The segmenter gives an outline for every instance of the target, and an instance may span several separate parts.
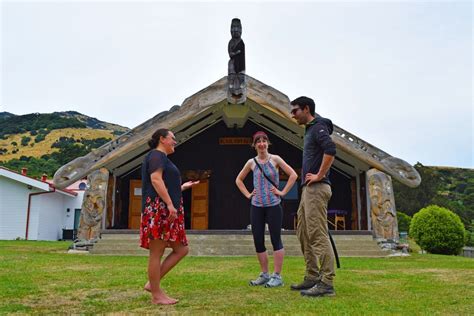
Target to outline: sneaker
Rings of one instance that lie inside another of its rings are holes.
[[[303,281],[304,282],[302,282],[298,284],[293,284],[290,286],[291,290],[297,290],[301,291],[302,290],[306,290],[311,288],[317,284],[317,281],[313,280],[310,280],[305,277]]]
[[[284,284],[282,278],[280,274],[273,273],[270,278],[270,279],[265,285],[266,288],[276,287],[283,286]]]
[[[316,285],[309,289],[301,291],[301,295],[304,296],[318,297],[331,296],[335,296],[336,294],[333,286],[326,284],[325,283],[320,281]]]
[[[257,286],[266,284],[270,279],[270,276],[266,273],[262,272],[257,279],[249,281],[249,285],[253,286]]]

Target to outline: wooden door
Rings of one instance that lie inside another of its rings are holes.
[[[200,180],[200,183],[192,187],[191,210],[191,229],[200,230],[204,230],[208,229],[208,217],[209,195],[209,180]]]
[[[142,192],[142,180],[130,180],[129,206],[129,222],[128,220],[129,229],[139,229],[140,227],[141,214]]]

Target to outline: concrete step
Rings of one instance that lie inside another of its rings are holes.
[[[229,235],[221,234],[211,235],[209,234],[205,235],[187,234],[188,240],[207,240],[211,239],[226,240],[253,240],[252,234],[234,235]],[[102,233],[101,240],[139,240],[139,234],[110,234]],[[358,241],[365,240],[372,241],[373,239],[371,235],[332,235],[333,239],[337,242],[339,240],[354,240]],[[288,235],[284,234],[281,239],[286,240],[297,239],[295,234]],[[266,238],[270,238],[268,234],[266,234]]]
[[[223,247],[228,248],[241,248],[248,249],[246,248],[254,249],[253,243],[240,243],[228,244],[213,242],[215,243],[202,243],[198,244],[190,242],[189,245],[190,248],[203,249]],[[134,249],[140,245],[137,243],[106,243],[98,242],[94,247],[94,249],[127,249]],[[373,243],[369,244],[367,243],[355,245],[349,245],[342,243],[336,243],[337,251],[343,250],[366,249],[375,249],[379,250],[379,247]],[[295,249],[300,251],[300,244],[284,244],[285,250]],[[266,243],[266,247],[270,249],[272,248],[270,243]]]
[[[199,251],[195,249],[194,250],[190,250],[189,255],[192,256],[255,256],[255,252],[251,251],[247,251],[223,252],[216,249],[207,250]],[[339,258],[350,257],[385,257],[388,253],[383,252],[375,250],[377,251],[352,251],[339,253]],[[97,255],[115,255],[119,256],[126,255],[138,255],[147,256],[149,251],[138,249],[134,250],[120,251],[112,250],[93,251],[92,254]],[[301,253],[287,251],[285,255],[287,256],[302,257]],[[272,256],[272,252],[269,250],[269,256]],[[167,254],[165,252],[165,257]]]
[[[189,255],[196,256],[254,256],[255,254],[252,235],[248,232],[244,233],[239,232],[238,234],[211,234],[209,233],[201,235],[193,233],[187,235],[189,243],[190,251]],[[102,238],[94,246],[90,253],[94,254],[107,255],[148,255],[148,251],[139,247],[139,237],[137,232],[127,233],[113,233],[109,234],[103,231]],[[387,255],[388,253],[381,250],[373,239],[371,235],[343,235],[339,234],[333,236],[340,257],[382,257]],[[286,233],[281,236],[285,247],[286,255],[295,256],[301,256],[300,243],[295,235]],[[266,235],[265,242],[270,254],[272,254],[270,238]],[[167,250],[166,254],[171,250]]]
[[[252,240],[246,240],[236,241],[232,243],[223,243],[222,241],[214,240],[203,241],[189,240],[189,247],[211,248],[223,245],[227,247],[232,247],[239,246],[251,248],[253,249],[254,245]],[[101,248],[106,247],[112,249],[132,249],[138,246],[138,240],[101,240],[96,246]],[[368,248],[373,248],[378,249],[377,245],[372,241],[364,241],[360,242],[350,241],[346,242],[340,241],[336,241],[335,243],[338,250],[349,250],[361,248],[367,249]],[[283,242],[285,249],[297,249],[299,252],[300,246],[299,241],[291,241],[289,242],[284,240]],[[268,239],[265,243],[267,247],[271,247],[271,243]]]
[[[216,251],[207,251],[203,252],[191,249],[189,255],[192,256],[255,256],[255,252],[250,251],[246,252],[242,251],[237,252],[223,253]],[[385,257],[388,253],[381,251],[377,250],[373,251],[365,251],[356,250],[340,253],[339,255],[341,258],[346,257]],[[111,250],[105,250],[98,252],[91,252],[95,255],[113,255],[120,256],[124,255],[141,256],[148,256],[148,251],[144,249],[136,249],[134,250],[121,251]],[[287,252],[286,255],[289,256],[302,256],[298,253]],[[169,250],[165,251],[165,256],[171,251]],[[269,255],[271,256],[273,252],[269,251]]]

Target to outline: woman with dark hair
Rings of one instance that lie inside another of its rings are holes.
[[[284,255],[284,250],[281,238],[281,231],[283,215],[283,211],[280,204],[282,196],[286,195],[294,184],[297,178],[297,174],[280,156],[272,155],[267,151],[270,144],[267,134],[262,131],[258,131],[253,136],[253,146],[257,152],[257,157],[248,160],[236,178],[236,184],[239,189],[246,198],[251,200],[251,225],[255,248],[257,253],[257,257],[261,268],[261,273],[257,279],[250,281],[250,285],[256,286],[261,285],[265,285],[265,287],[275,287],[283,285],[281,273]],[[274,273],[269,276],[268,269],[268,257],[264,243],[265,225],[267,222],[274,252]],[[279,184],[279,171],[280,167],[289,177],[289,178],[284,188],[280,191],[278,186]],[[253,191],[249,192],[243,182],[250,171],[253,171]]]
[[[167,296],[160,286],[160,280],[189,252],[184,223],[184,213],[181,192],[198,183],[200,181],[181,183],[181,175],[177,167],[168,159],[168,155],[174,153],[176,142],[174,134],[169,129],[159,129],[152,136],[148,144],[151,150],[145,157],[142,166],[142,212],[140,230],[140,246],[149,250],[148,279],[144,289],[152,293],[152,304],[175,304],[178,300]],[[172,247],[172,252],[161,262],[162,257],[166,247]]]

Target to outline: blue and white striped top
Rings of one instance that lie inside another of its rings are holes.
[[[270,191],[272,185],[265,177],[258,166],[255,166],[253,170],[253,183],[256,194],[252,197],[251,204],[258,207],[268,207],[278,205],[281,201],[280,197],[276,195]],[[279,174],[277,168],[270,162],[269,158],[268,161],[264,163],[259,163],[259,164],[265,173],[275,184],[279,185]]]

